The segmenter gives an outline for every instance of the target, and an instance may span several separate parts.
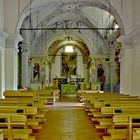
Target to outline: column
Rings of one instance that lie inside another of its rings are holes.
[[[5,89],[5,41],[7,37],[7,34],[5,32],[1,31],[0,32],[0,98],[4,97],[3,96],[3,92]]]
[[[5,56],[5,89],[8,90],[15,90],[17,89],[18,73],[18,42],[23,39],[19,36],[15,35],[8,35],[8,37],[6,41]]]
[[[111,87],[111,93],[115,91],[113,90],[114,84],[114,63],[113,61],[110,65],[111,74],[111,78],[110,87],[111,85],[110,89]]]
[[[51,73],[52,75],[52,64],[50,64],[49,67],[49,86],[51,84],[52,78]]]
[[[120,86],[121,84],[120,89],[121,93],[132,95],[132,85],[133,87],[132,82],[132,51],[130,47],[131,46],[127,46],[123,47],[121,59],[120,62],[121,60],[120,69],[120,76],[121,74],[120,81]]]
[[[21,75],[23,76],[21,76],[22,78],[21,77],[22,81],[21,84],[22,82],[22,87],[29,87],[30,85],[29,81],[30,83],[29,75],[29,67],[28,60],[29,52],[29,48],[28,44],[24,43],[23,43],[21,47],[23,48],[21,48],[22,50],[22,61],[21,59],[22,63],[21,66],[22,64],[22,71],[21,69],[22,73]]]

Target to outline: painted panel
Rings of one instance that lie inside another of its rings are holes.
[[[62,75],[65,76],[76,75],[77,63],[77,54],[75,53],[62,53]]]

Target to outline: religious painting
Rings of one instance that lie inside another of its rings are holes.
[[[76,71],[77,57],[76,53],[62,53],[62,75],[67,77],[71,75],[76,75]]]

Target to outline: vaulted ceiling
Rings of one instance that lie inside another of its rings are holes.
[[[102,44],[102,47],[106,48],[109,46],[107,41],[105,37],[106,37],[109,32],[110,36],[114,31],[108,29],[115,27],[115,24],[122,28],[121,32],[123,32],[122,25],[120,19],[117,14],[117,12],[113,8],[110,2],[106,0],[32,0],[25,8],[21,16],[23,16],[20,28],[22,28],[21,33],[25,42],[30,46],[30,51],[33,53],[42,54],[46,53],[46,50],[51,51],[47,53],[55,55],[56,52],[64,45],[59,45],[64,43],[66,37],[70,37],[77,36],[73,43],[82,53],[82,54],[86,56],[90,54],[90,47],[93,47],[92,43],[93,37],[92,39],[93,34]],[[65,38],[59,38],[59,36],[65,36]],[[89,41],[89,44],[85,43]],[[82,48],[78,46],[84,47]]]

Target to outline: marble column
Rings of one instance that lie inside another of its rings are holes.
[[[20,36],[16,35],[8,35],[8,37],[6,41],[5,54],[5,89],[8,90],[15,90],[17,89],[18,77],[18,42],[22,40],[21,36],[19,35]]]

